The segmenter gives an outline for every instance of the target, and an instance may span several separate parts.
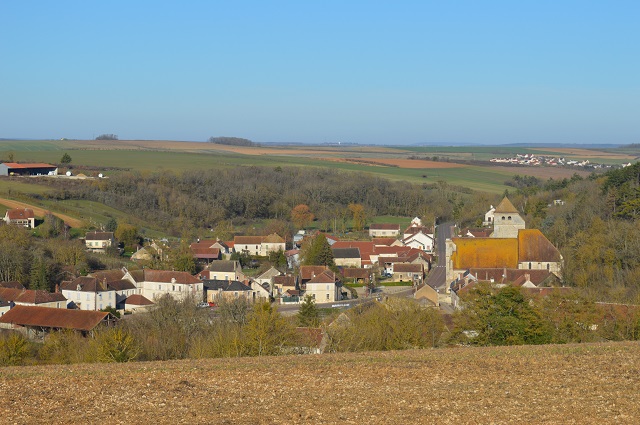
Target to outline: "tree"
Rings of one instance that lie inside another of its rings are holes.
[[[306,253],[304,255],[304,265],[322,265],[330,267],[334,267],[335,265],[333,253],[325,235],[320,232],[313,240],[307,249]]]
[[[119,223],[117,227],[114,235],[117,240],[121,242],[130,249],[134,249],[132,247],[139,242],[138,231],[137,227],[130,225],[126,223]]]
[[[99,362],[118,363],[134,361],[142,351],[131,333],[121,327],[115,327],[99,332],[94,342],[96,345],[96,360]]]
[[[179,271],[189,272],[191,274],[195,274],[196,270],[196,266],[194,258],[192,254],[188,253],[183,253],[185,254],[181,254],[174,260],[173,265],[174,270]]]
[[[312,296],[309,294],[307,294],[304,299],[300,306],[297,316],[299,326],[304,327],[315,327],[319,326],[320,322],[320,318],[319,311]]]
[[[311,212],[309,207],[305,204],[299,204],[292,209],[291,214],[291,219],[297,228],[303,228],[310,224],[315,218],[314,214]]]
[[[49,273],[46,261],[43,254],[36,254],[33,259],[30,270],[29,279],[29,289],[38,290],[36,289],[50,291],[49,277]]]
[[[118,140],[118,136],[114,134],[102,134],[97,137],[96,136],[96,140]]]
[[[67,164],[71,163],[72,159],[69,154],[65,152],[62,157],[60,161],[61,164]]]
[[[289,322],[277,312],[277,309],[267,302],[255,304],[252,312],[247,323],[244,328],[245,341],[248,355],[260,356],[281,354],[283,345],[290,340],[293,330]]]
[[[463,297],[465,308],[454,316],[455,327],[452,338],[460,342],[466,342],[476,345],[507,345],[542,344],[550,342],[552,333],[549,325],[544,321],[540,312],[524,295],[519,287],[507,286],[496,291],[491,285],[482,283],[472,288],[467,295]],[[470,331],[476,336],[470,339],[466,338]]]
[[[281,250],[277,250],[279,251],[271,251],[269,254],[269,261],[272,265],[274,267],[278,269],[284,269],[287,265],[287,260],[285,255],[283,251]]]
[[[118,224],[117,220],[113,217],[112,217],[106,222],[105,227],[105,231],[110,232],[115,232],[118,226]]]
[[[366,223],[366,216],[363,204],[350,203],[348,207],[352,214],[353,224],[354,230],[359,231],[363,229]]]

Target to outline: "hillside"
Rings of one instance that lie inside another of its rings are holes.
[[[0,396],[4,402],[2,416],[5,423],[99,423],[188,423],[281,424],[302,423],[329,424],[486,423],[636,423],[640,413],[640,382],[638,378],[640,347],[636,342],[600,344],[474,348],[451,348],[434,350],[307,356],[134,363],[123,365],[68,365],[1,368]]]

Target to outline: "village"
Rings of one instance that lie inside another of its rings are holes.
[[[26,289],[20,282],[0,282],[0,327],[23,330],[33,338],[41,338],[52,330],[69,329],[88,334],[102,324],[112,325],[118,320],[114,313],[121,317],[151,311],[162,296],[178,300],[190,297],[200,307],[214,310],[221,302],[241,299],[250,303],[267,302],[296,310],[307,296],[316,304],[331,307],[349,307],[350,303],[377,300],[395,294],[416,299],[426,308],[440,309],[446,314],[463,307],[459,297],[481,282],[490,282],[496,288],[512,285],[543,297],[556,290],[566,291],[562,284],[562,255],[538,229],[529,229],[513,204],[505,197],[500,204],[486,212],[482,228],[458,229],[450,223],[439,226],[426,226],[416,216],[405,230],[399,224],[381,223],[369,225],[368,240],[342,240],[335,236],[317,231],[300,230],[290,237],[290,247],[282,236],[274,233],[263,236],[236,236],[231,240],[195,240],[188,248],[199,269],[195,274],[183,271],[157,270],[142,266],[130,269],[99,270],[61,282],[53,292]],[[304,247],[317,238],[323,238],[331,251],[333,265],[307,265],[302,257]],[[95,230],[85,234],[85,250],[100,254],[118,245],[113,232]],[[167,242],[151,241],[147,246],[139,247],[130,260],[143,265],[154,256],[161,258]],[[34,213],[28,209],[10,209],[4,219],[6,225],[34,227]],[[270,266],[258,274],[243,267],[239,256],[255,262],[273,257],[284,257],[285,261],[278,267]],[[445,274],[429,273],[433,268],[445,268]],[[445,242],[437,245],[436,230]]]
[[[622,168],[630,166],[630,162],[620,166],[616,165],[597,163],[591,161],[587,159],[581,160],[566,159],[565,157],[541,155],[529,154],[516,154],[515,156],[507,157],[495,157],[490,159],[490,162],[500,164],[504,164],[528,166],[576,167],[595,170],[600,169],[608,169],[622,167]]]

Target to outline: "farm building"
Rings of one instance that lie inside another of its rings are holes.
[[[7,163],[0,163],[0,176],[11,176],[9,175],[26,176],[51,175],[58,175],[58,168],[54,165],[43,163]]]
[[[31,209],[15,208],[7,210],[3,219],[7,224],[11,224],[15,225],[22,226],[29,228],[35,228],[35,220],[34,211]]]

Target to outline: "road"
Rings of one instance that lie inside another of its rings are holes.
[[[426,283],[437,290],[441,293],[444,293],[447,284],[446,279],[446,270],[445,266],[446,256],[446,239],[450,238],[452,234],[451,229],[454,223],[452,222],[446,222],[437,226],[436,237],[436,245],[437,265],[433,267],[428,276]]]

